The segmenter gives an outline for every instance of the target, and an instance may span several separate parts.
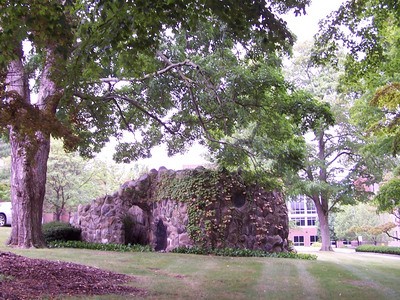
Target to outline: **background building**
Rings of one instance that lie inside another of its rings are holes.
[[[289,219],[290,223],[289,240],[293,241],[294,246],[303,246],[310,247],[313,243],[318,241],[317,226],[317,221],[318,217],[315,205],[312,201],[308,201],[306,196],[302,195],[295,199],[291,199],[288,203]]]

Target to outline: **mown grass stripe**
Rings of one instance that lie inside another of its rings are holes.
[[[257,295],[255,299],[265,300],[270,299],[278,300],[299,299],[299,288],[302,293],[302,286],[299,282],[298,276],[298,270],[292,260],[289,261],[285,259],[266,259],[263,265],[263,271],[256,288],[257,292]]]
[[[382,284],[381,280],[386,276],[384,275],[381,277],[369,259],[366,260],[356,254],[330,253],[318,253],[318,261],[326,270],[326,274],[318,276],[325,286],[325,289],[334,293],[335,293],[343,299],[347,299],[353,293],[353,300],[377,299],[386,300],[400,299],[400,294],[396,291]],[[314,269],[314,274],[317,274],[321,272],[321,268]],[[328,299],[336,299],[334,298],[325,298]],[[386,264],[384,268],[388,268]],[[335,276],[338,280],[334,280]],[[397,273],[398,275],[400,270],[399,269]]]
[[[311,264],[305,264],[302,262],[300,262],[296,264],[296,265],[298,272],[298,279],[301,283],[302,287],[302,299],[307,300],[324,299],[325,295],[324,294],[324,290],[320,285],[318,280],[311,275],[308,269],[308,268]]]

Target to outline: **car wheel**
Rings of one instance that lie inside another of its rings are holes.
[[[4,226],[6,223],[6,216],[4,214],[0,214],[0,227]]]

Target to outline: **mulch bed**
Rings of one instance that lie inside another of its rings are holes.
[[[103,295],[114,294],[132,296],[145,295],[144,291],[124,284],[134,281],[132,276],[110,272],[96,268],[67,262],[51,261],[28,258],[7,252],[0,252],[0,299],[14,300],[27,299],[63,299],[68,296],[91,295]]]

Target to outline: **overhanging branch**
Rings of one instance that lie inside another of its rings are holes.
[[[341,157],[341,156],[346,155],[350,156],[355,155],[355,154],[349,151],[343,151],[339,153],[331,160],[332,161],[327,162],[327,166],[328,166],[332,165],[335,161]]]
[[[224,101],[220,96],[213,82],[208,78],[207,74],[202,71],[201,67],[188,59],[177,63],[172,63],[169,58],[157,50],[157,55],[166,63],[166,67],[156,72],[145,75],[140,78],[102,78],[93,83],[115,84],[119,82],[131,82],[131,83],[144,81],[175,70],[186,86],[197,118],[207,140],[218,144],[232,147],[244,151],[249,158],[254,167],[265,169],[257,163],[256,155],[243,147],[243,146],[214,138],[206,126],[207,122],[202,114],[199,106],[196,100],[193,90],[193,84],[204,84],[205,88],[209,89],[215,97],[215,98],[221,107]],[[118,104],[117,99],[124,101],[135,107],[144,114],[158,123],[171,135],[179,135],[186,138],[188,138],[178,130],[174,130],[168,126],[168,123],[162,120],[158,115],[153,113],[137,100],[117,93],[111,93],[111,90],[106,96],[100,97],[94,97],[100,101],[113,101],[117,108],[118,112],[127,128],[129,129],[129,122],[124,116],[122,108]],[[181,69],[184,66],[190,67],[196,70],[201,79],[200,81],[196,81],[186,76]],[[93,97],[77,92],[74,95],[84,99],[93,99]],[[226,117],[222,120],[225,124],[225,134],[228,134],[226,121]]]
[[[185,61],[171,64],[169,65],[165,68],[150,74],[147,74],[140,78],[101,78],[100,77],[99,82],[104,83],[109,83],[128,82],[132,82],[130,83],[144,81],[154,77],[159,76],[163,74],[168,72],[173,69],[177,69],[181,67],[186,65],[187,66],[192,65],[190,61],[187,58]]]
[[[136,107],[138,109],[149,117],[157,122],[164,127],[167,131],[169,133],[173,135],[183,135],[177,130],[173,130],[167,126],[167,123],[161,120],[159,117],[152,113],[141,105],[140,102],[139,102],[135,100],[124,96],[116,95],[114,96],[129,103]]]
[[[400,238],[398,237],[396,237],[392,235],[387,231],[384,231],[384,232],[387,236],[396,240],[400,241]]]

